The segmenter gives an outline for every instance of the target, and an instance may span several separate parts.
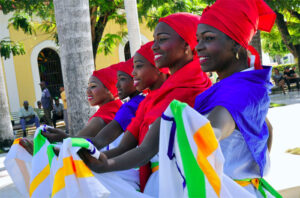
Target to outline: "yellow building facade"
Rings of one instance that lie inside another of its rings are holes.
[[[36,103],[41,97],[41,90],[39,84],[41,80],[41,71],[37,60],[41,58],[41,52],[46,49],[55,51],[59,55],[59,48],[53,40],[51,35],[41,31],[37,30],[35,35],[27,35],[22,32],[24,31],[16,31],[12,26],[8,26],[8,20],[13,15],[3,15],[2,11],[0,11],[0,40],[7,38],[13,41],[18,41],[24,44],[26,55],[15,56],[5,60],[2,57],[0,63],[5,77],[6,89],[10,108],[10,112],[15,112],[19,110],[19,108],[23,106],[23,101],[27,100],[31,106],[36,107]],[[129,38],[123,38],[123,41],[116,45],[111,54],[106,56],[103,54],[97,54],[95,64],[97,69],[103,68],[121,61],[125,61],[124,49]],[[144,24],[140,24],[140,28],[142,43],[145,43],[153,39],[153,32]],[[106,27],[104,33],[116,33],[121,30],[120,26],[112,22],[109,22]]]

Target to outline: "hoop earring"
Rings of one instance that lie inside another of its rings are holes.
[[[236,55],[236,59],[239,60],[239,55],[237,51]]]

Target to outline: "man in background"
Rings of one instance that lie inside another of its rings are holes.
[[[45,120],[45,121],[47,125],[51,125],[51,111],[53,107],[52,105],[53,103],[52,104],[52,99],[51,95],[49,91],[46,87],[46,85],[44,81],[43,80],[40,84],[40,85],[42,92],[41,102],[44,110]]]
[[[63,104],[59,103],[59,98],[57,97],[55,97],[54,102],[55,100],[55,104],[53,106],[53,115],[52,120],[54,128],[56,128],[56,121],[60,119],[63,119],[63,111],[64,109]]]
[[[28,101],[24,101],[23,103],[23,107],[19,110],[19,114],[20,122],[23,132],[23,137],[26,137],[26,125],[35,123],[35,126],[38,128],[40,125],[39,120],[36,114],[31,106],[30,107]]]
[[[44,110],[43,112],[41,101],[37,101],[37,106],[39,107],[35,108],[34,109],[34,110],[36,113],[39,119],[40,123],[45,123]]]
[[[299,81],[299,77],[298,77],[296,72],[295,71],[296,67],[292,67],[294,68],[290,70],[290,67],[288,66],[286,67],[285,67],[284,71],[284,75],[285,81],[288,87],[289,91],[291,91],[290,83],[296,83],[296,85],[299,92],[300,90]]]

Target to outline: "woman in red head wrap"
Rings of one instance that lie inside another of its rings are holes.
[[[117,78],[117,70],[114,70],[117,64],[106,68],[94,71],[88,82],[88,87],[86,91],[87,98],[91,106],[99,106],[99,108],[95,114],[91,116],[86,126],[82,130],[78,132],[77,136],[85,136],[92,137],[96,136],[99,131],[107,124],[112,121],[116,113],[123,103],[119,100],[114,98],[117,97],[117,90],[116,86]],[[57,142],[61,141],[65,138],[70,137],[61,130],[49,128],[46,130],[51,133],[43,133],[44,136],[47,137],[50,142]]]
[[[121,155],[114,157],[116,155],[110,155],[107,166],[103,167],[102,165],[93,163],[94,164],[86,163],[94,170],[100,172],[104,172],[116,170],[126,169],[146,164],[158,151],[159,121],[163,112],[172,100],[176,99],[180,101],[185,102],[192,106],[197,95],[207,89],[211,84],[206,74],[201,70],[199,62],[195,57],[195,53],[194,48],[197,43],[195,34],[200,17],[198,16],[186,13],[177,13],[161,19],[160,20],[154,32],[154,41],[152,48],[154,55],[154,59],[156,66],[160,69],[169,67],[171,75],[160,88],[154,91],[141,103],[136,116],[129,125],[125,134],[126,142],[133,149]],[[140,168],[140,178],[141,190],[143,190],[151,172],[149,164]],[[138,143],[139,147],[135,148]],[[135,68],[136,63],[134,59]],[[152,126],[149,130],[150,124]],[[151,192],[155,194],[158,192]]]
[[[260,64],[256,63],[254,68],[248,68],[247,57],[247,53],[248,45],[257,30],[270,31],[275,21],[275,14],[263,0],[218,0],[216,3],[204,10],[197,31],[197,35],[198,43],[196,47],[202,70],[206,72],[216,72],[221,80],[206,91],[199,95],[196,99],[194,108],[203,115],[207,115],[214,129],[225,159],[224,168],[224,173],[257,197],[281,197],[278,193],[267,184],[263,177],[269,167],[268,146],[270,150],[269,128],[271,128],[266,118],[270,101],[268,94],[271,88],[270,77],[271,67],[262,67]]]

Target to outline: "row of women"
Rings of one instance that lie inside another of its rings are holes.
[[[272,130],[266,118],[269,102],[268,92],[271,87],[270,78],[271,67],[261,66],[258,57],[253,65],[248,55],[249,43],[257,30],[270,31],[275,21],[275,14],[263,0],[218,0],[213,5],[206,8],[201,17],[193,14],[185,13],[176,13],[160,19],[154,31],[154,41],[148,42],[139,49],[131,59],[94,72],[88,81],[87,95],[90,105],[100,107],[77,136],[88,139],[98,150],[102,149],[100,155],[95,158],[88,149],[80,149],[77,154],[91,170],[104,176],[108,172],[115,172],[119,180],[114,184],[105,184],[105,179],[98,178],[111,193],[109,197],[126,197],[130,195],[137,197],[165,197],[167,189],[160,189],[162,179],[158,177],[160,153],[163,120],[172,120],[165,112],[171,102],[176,106],[181,102],[190,105],[197,114],[205,116],[209,121],[214,132],[213,136],[217,141],[225,160],[223,166],[224,179],[232,186],[228,188],[224,187],[222,182],[218,192],[212,183],[216,183],[207,173],[204,166],[199,166],[205,174],[206,181],[210,183],[217,197],[281,197],[263,178],[270,166],[268,153],[271,146],[271,134]],[[170,197],[198,197],[199,194],[193,194],[184,192],[196,178],[184,169],[185,176],[180,168],[183,163],[183,158],[175,163],[183,194],[170,194]],[[69,136],[57,129],[48,128],[41,134],[51,142],[61,142]],[[212,85],[205,72],[216,72],[221,81]],[[122,182],[129,184],[133,194],[125,194]],[[30,152],[29,142],[23,139],[20,143]],[[170,184],[170,188],[178,188],[172,185],[173,181],[168,177],[163,180]],[[204,190],[210,191],[209,187],[204,185]],[[202,145],[203,150],[210,150]],[[212,135],[206,131],[204,135]],[[128,101],[122,103],[119,99]],[[176,120],[177,131],[179,125]],[[189,118],[184,121],[189,123]]]

